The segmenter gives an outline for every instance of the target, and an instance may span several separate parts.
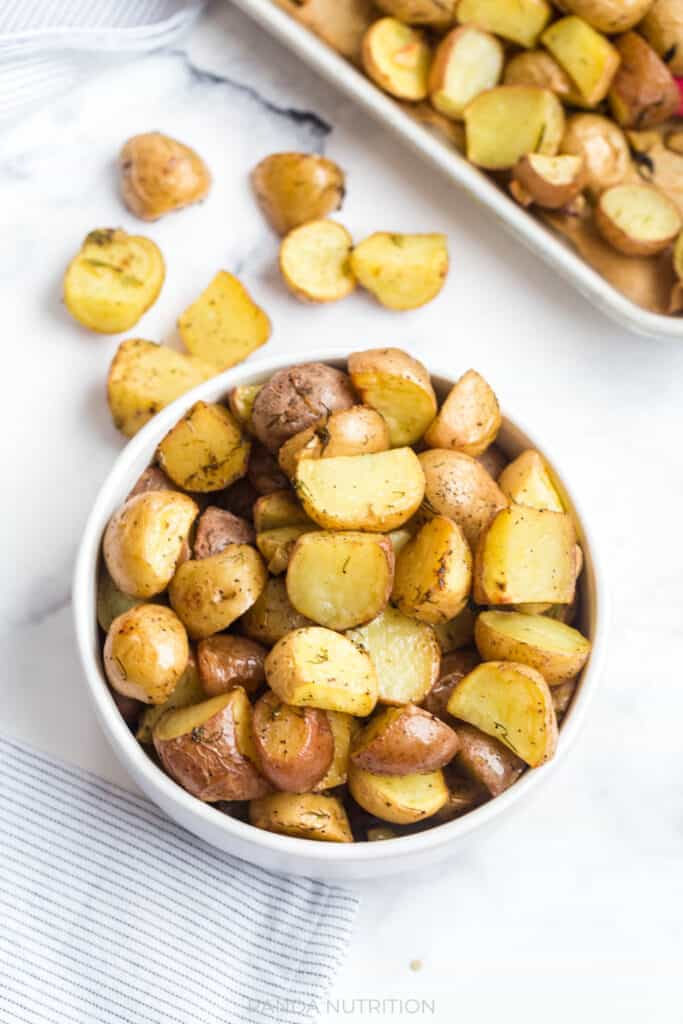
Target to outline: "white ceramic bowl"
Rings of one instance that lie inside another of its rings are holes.
[[[322,350],[251,361],[226,372],[192,390],[161,412],[132,439],[118,458],[97,497],[82,538],[74,575],[73,602],[78,646],[90,694],[103,729],[116,754],[139,788],[177,822],[218,848],[277,872],[338,881],[380,876],[418,868],[456,854],[459,848],[549,779],[575,739],[599,677],[605,641],[606,613],[596,556],[589,531],[573,496],[550,458],[573,512],[586,559],[580,580],[581,600],[581,627],[594,644],[578,690],[563,723],[556,755],[547,765],[526,772],[516,784],[500,796],[455,821],[412,835],[384,842],[347,845],[307,841],[268,833],[234,819],[191,796],[164,774],[145,753],[124,722],[110,694],[102,668],[96,616],[96,586],[101,540],[107,521],[151,461],[160,440],[194,402],[220,400],[236,384],[261,383],[283,366],[318,360],[343,365],[347,352]],[[498,441],[510,457],[529,447],[544,450],[518,420],[506,419]],[[434,387],[442,396],[465,367],[430,366]]]

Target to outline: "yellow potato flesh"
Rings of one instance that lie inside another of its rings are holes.
[[[379,701],[384,704],[399,705],[411,702],[418,703],[430,690],[438,675],[440,662],[440,649],[433,629],[428,625],[407,616],[392,606],[388,606],[381,615],[366,625],[350,631],[347,635],[354,643],[359,644],[368,652],[377,673]]]
[[[349,789],[356,802],[368,812],[383,820],[398,824],[409,824],[418,822],[434,814],[443,807],[448,798],[448,789],[441,771],[400,776],[372,774],[351,764],[349,770]]]
[[[472,23],[483,29],[526,47],[533,46],[552,16],[552,6],[544,0],[479,0],[461,0],[457,11],[458,21],[462,24]]]
[[[467,158],[476,165],[489,170],[503,170],[512,168],[522,156],[532,152],[556,155],[564,132],[565,121],[562,103],[551,90],[531,86],[503,85],[482,93],[469,104],[464,113],[467,138]]]
[[[249,820],[253,826],[277,833],[303,839],[333,842],[354,842],[347,816],[342,804],[337,798],[317,793],[299,794],[277,793],[249,802]]]
[[[449,118],[460,119],[468,103],[477,95],[486,89],[494,87],[498,82],[503,68],[504,56],[501,44],[495,37],[472,26],[455,30],[442,41],[437,51],[430,78],[430,101],[436,109]]]
[[[247,544],[231,544],[221,553],[199,560],[190,560],[183,563],[176,572],[169,586],[169,597],[172,606],[185,625],[191,638],[201,639],[226,629],[255,603],[265,586],[268,575],[258,552]]]
[[[302,535],[314,529],[314,525],[309,523],[308,525],[285,526],[258,533],[256,539],[257,547],[265,560],[272,575],[278,575],[286,569],[292,552],[297,541]]]
[[[169,711],[198,704],[206,700],[206,694],[200,681],[197,669],[196,660],[191,656],[186,669],[170,696],[163,704],[146,707],[139,721],[136,736],[139,742],[145,744],[151,744],[153,731],[158,721]]]
[[[252,732],[252,708],[245,691],[239,687],[225,694],[221,694],[197,704],[176,709],[161,718],[154,730],[155,740],[163,742],[170,741],[199,729],[211,718],[229,705],[234,723],[238,752],[256,764],[256,754]]]
[[[553,483],[543,459],[536,451],[528,450],[509,463],[498,479],[498,485],[512,503],[538,509],[545,509],[557,512],[563,512],[564,508],[560,497]]]
[[[252,299],[242,283],[233,275],[225,271],[219,271],[199,298],[187,308],[177,321],[182,340],[191,353],[220,370],[226,369],[244,360],[248,355],[267,341],[271,332],[271,324],[266,314]]]
[[[377,232],[355,246],[351,254],[351,268],[359,283],[373,294],[382,305],[395,310],[408,310],[420,307],[435,298],[443,286],[448,270],[449,261],[446,235],[440,234],[418,234],[412,235],[383,232]]]
[[[418,361],[399,349],[379,349],[354,354],[349,358],[348,365],[353,385],[361,396],[363,401],[381,414],[388,427],[390,444],[395,448],[414,444],[421,439],[437,412],[437,402],[427,369]]]
[[[344,298],[354,290],[356,283],[350,262],[352,239],[346,229],[336,222],[321,220],[307,223],[289,233],[283,241],[280,250],[280,266],[285,283],[297,297],[309,302],[329,302]]]
[[[619,232],[635,245],[643,244],[647,247],[665,248],[681,230],[682,224],[681,217],[676,207],[668,197],[653,188],[637,185],[619,185],[604,192],[600,199],[600,209]],[[616,239],[609,236],[608,240],[615,243]]]
[[[590,106],[595,106],[605,98],[620,62],[619,53],[606,38],[579,17],[569,16],[553,23],[543,34],[542,42],[569,76],[578,89],[584,102]]]
[[[461,529],[451,520],[443,516],[437,516],[424,524],[416,536],[402,551],[397,560],[392,599],[404,613],[431,624],[448,622],[461,610],[470,590],[472,578],[472,555]]]
[[[399,99],[416,101],[427,98],[428,79],[431,56],[430,49],[421,33],[390,16],[375,21],[364,37],[362,51],[363,64],[368,75],[383,89]]]
[[[239,425],[231,414],[224,406],[197,402],[166,436],[159,445],[158,453],[160,465],[174,483],[186,490],[201,492],[209,492],[225,488],[245,474],[250,448],[249,442],[243,438]]]
[[[499,660],[512,661],[528,665],[541,673],[548,684],[559,685],[573,678],[583,667],[589,655],[591,644],[579,631],[547,616],[511,612],[487,611],[480,614],[476,622],[475,637],[478,649],[485,661]]]

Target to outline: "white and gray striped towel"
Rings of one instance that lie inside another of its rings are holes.
[[[347,945],[357,905],[357,898],[342,889],[313,881],[279,877],[216,851],[169,821],[149,802],[99,778],[0,738],[0,1020],[5,1024],[291,1024],[316,1017]]]

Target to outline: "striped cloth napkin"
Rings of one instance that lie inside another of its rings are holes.
[[[5,1024],[295,1024],[316,1017],[347,946],[357,905],[356,898],[344,890],[313,881],[278,877],[210,847],[168,820],[147,800],[96,777],[0,737],[0,1020]]]

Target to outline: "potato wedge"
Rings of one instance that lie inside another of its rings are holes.
[[[107,399],[114,424],[126,437],[131,437],[160,410],[189,390],[215,375],[215,367],[210,366],[195,358],[143,339],[130,339],[121,343],[111,364],[107,380]]]
[[[290,477],[294,476],[299,458],[321,458],[376,453],[390,448],[389,432],[386,422],[377,410],[361,405],[333,413],[316,424],[294,435],[283,444],[278,453],[279,466]]]
[[[332,732],[334,745],[333,758],[327,773],[313,788],[316,792],[332,789],[347,782],[350,750],[353,732],[358,723],[352,716],[344,713],[329,710],[325,712]]]
[[[503,605],[533,602],[570,603],[574,597],[575,585],[575,531],[571,518],[563,513],[518,506],[512,506],[498,512],[481,535],[475,556],[474,569],[474,600],[480,604]]]
[[[582,156],[586,189],[591,196],[596,197],[605,189],[621,183],[629,172],[631,164],[630,149],[624,132],[611,120],[600,115],[587,113],[573,115],[568,119],[561,145],[561,153]]]
[[[290,632],[276,644],[267,657],[265,663],[267,680],[272,690],[285,702],[297,706],[309,706],[361,716],[369,715],[377,702],[378,684],[374,666],[368,654],[345,637],[331,630],[316,625]]]
[[[266,343],[271,333],[271,323],[264,311],[255,303],[242,283],[231,273],[222,270],[217,272],[205,290],[178,318],[178,328],[183,342],[190,353],[216,368],[216,372],[224,370],[241,362],[254,351]]]
[[[597,106],[607,95],[621,60],[620,54],[610,42],[581,18],[572,15],[555,21],[543,33],[542,42],[574,83],[587,106]]]
[[[201,640],[197,647],[197,670],[205,698],[228,692],[237,686],[241,686],[248,694],[258,690],[265,681],[265,670],[264,663],[267,652],[261,645],[246,637],[221,633]]]
[[[367,75],[382,89],[398,99],[416,101],[425,99],[428,94],[428,79],[431,60],[431,50],[422,33],[391,17],[383,17],[374,22],[364,36],[362,46],[362,62]]]
[[[269,647],[273,646],[281,639],[292,631],[313,625],[313,623],[294,609],[287,595],[285,580],[283,577],[269,577],[262,592],[256,601],[240,619],[242,629],[247,636]]]
[[[613,79],[608,96],[610,107],[615,120],[623,127],[642,130],[663,124],[677,114],[681,100],[677,84],[670,70],[653,49],[637,32],[631,31],[617,38],[613,44],[621,56],[621,63]]]
[[[251,432],[251,415],[254,403],[257,395],[262,385],[238,385],[229,392],[228,399],[228,405],[231,412],[243,430],[247,432]]]
[[[502,419],[497,398],[491,387],[481,375],[473,370],[468,370],[453,386],[435,418],[424,435],[425,444],[430,448],[455,449],[474,457],[482,454],[494,441],[500,429]]]
[[[148,705],[143,712],[137,724],[136,739],[144,745],[151,745],[153,741],[153,731],[158,721],[169,711],[198,704],[206,699],[206,694],[200,680],[198,672],[197,661],[194,656],[190,653],[186,668],[169,697],[162,704]]]
[[[545,0],[515,0],[514,4],[506,0],[460,0],[457,13],[459,23],[464,24],[475,24],[480,28],[526,47],[533,47],[552,16],[552,6]]]
[[[383,611],[391,593],[394,574],[394,553],[390,540],[382,535],[357,532],[332,532],[321,531],[306,533],[296,541],[289,562],[287,573],[287,593],[292,604],[302,615],[327,628],[341,631],[367,623]]]
[[[428,26],[437,29],[444,29],[453,23],[458,0],[376,0],[376,6],[383,12],[409,24]]]
[[[351,354],[348,360],[348,368],[352,383],[365,403],[379,412],[387,423],[391,447],[399,447],[415,444],[423,435],[436,414],[437,402],[428,370],[422,363],[402,350],[394,348],[368,350]]]
[[[346,635],[356,645],[362,647],[369,655],[375,668],[378,681],[378,699],[382,704],[397,705],[419,703],[430,690],[438,675],[440,662],[440,651],[433,629],[428,625],[406,616],[392,606],[388,606],[381,615],[366,625],[349,631]]]
[[[299,794],[277,793],[252,801],[249,806],[249,821],[253,826],[276,833],[303,839],[333,842],[354,842],[345,809],[340,800],[332,796],[316,793]]]
[[[123,613],[141,604],[141,599],[123,593],[116,585],[112,579],[105,565],[103,565],[99,572],[97,588],[96,611],[98,624],[104,632],[108,632],[114,619]]]
[[[441,40],[436,50],[429,77],[429,92],[431,104],[440,112],[451,119],[461,119],[465,108],[471,100],[480,93],[498,84],[503,69],[504,53],[502,45],[496,37],[473,25],[464,25],[453,30]]]
[[[401,234],[389,232],[376,232],[355,246],[351,252],[350,261],[351,270],[362,287],[371,292],[382,305],[392,310],[403,311],[414,309],[424,305],[436,297],[443,287],[448,271],[449,262],[447,240],[444,234]]]
[[[431,624],[448,622],[460,612],[466,602],[472,584],[472,554],[461,528],[448,517],[436,516],[426,522],[397,558],[392,600],[404,614]]]
[[[308,516],[325,529],[385,532],[395,529],[408,520],[420,505],[424,492],[424,476],[417,457],[411,448],[405,447],[374,454],[313,460],[302,460],[298,463],[294,483],[296,492]]]
[[[226,629],[255,603],[265,586],[267,578],[267,572],[259,554],[253,547],[243,544],[233,544],[221,553],[205,559],[185,561],[179,568],[170,583],[169,594],[171,604],[193,639],[201,639]]]
[[[351,265],[352,238],[347,230],[337,222],[323,219],[309,222],[289,232],[285,237],[280,248],[279,265],[285,283],[290,291],[301,301],[316,303],[325,303],[339,300],[349,295],[356,288],[356,281]]]
[[[666,195],[651,185],[617,185],[602,193],[595,211],[595,224],[603,238],[618,251],[631,256],[651,256],[663,251],[677,238],[683,226],[681,215],[677,207]]]
[[[304,511],[293,492],[288,490],[278,490],[262,496],[256,501],[253,511],[254,527],[258,533],[289,526],[309,525],[312,529],[314,525]]]
[[[194,796],[205,802],[215,802],[223,800],[246,800],[263,796],[272,789],[256,767],[256,756],[252,734],[252,709],[244,690],[237,688],[196,705],[169,711],[155,726],[153,734],[154,747],[165,770],[175,781]]]
[[[500,741],[531,767],[535,767],[550,759],[554,754],[557,741],[557,724],[550,691],[541,674],[526,665],[499,661],[483,663],[462,679],[453,692],[448,703],[448,712],[456,718],[461,719]]]
[[[311,426],[318,424],[321,419],[336,411],[351,408],[357,401],[349,377],[340,370],[322,363],[305,363],[283,368],[275,373],[260,390],[254,402],[251,418],[254,432],[258,439],[270,452],[275,453],[289,438]]]
[[[515,612],[499,611],[485,611],[478,616],[475,628],[475,641],[484,661],[510,661],[528,665],[540,672],[549,685],[559,685],[575,677],[585,665],[592,645],[578,630],[544,615],[526,615]]]
[[[266,219],[277,233],[283,236],[293,229],[307,222],[325,218],[341,207],[345,193],[345,175],[338,165],[326,157],[313,153],[284,152],[269,155],[259,162],[251,173],[251,183],[258,203]]]
[[[521,158],[512,170],[514,180],[522,187],[533,202],[545,209],[559,209],[565,207],[582,191],[585,180],[582,157],[576,155],[564,154],[551,157],[533,153]]]
[[[507,505],[507,498],[479,462],[464,453],[442,449],[432,449],[420,454],[419,458],[425,477],[425,491],[421,514],[426,517],[440,515],[451,519],[459,525],[473,551],[481,533],[498,511]]]
[[[82,244],[81,249],[68,266],[64,279],[64,302],[69,313],[84,326],[100,333],[119,333],[131,329],[157,299],[165,278],[165,266],[161,252],[153,240],[140,236],[131,236],[121,229],[99,229],[89,233]]]
[[[665,62],[672,74],[679,77],[683,76],[683,10],[678,0],[655,0],[646,4],[647,10],[643,19],[638,26],[638,30]]]
[[[522,156],[533,151],[552,156],[557,153],[564,133],[565,119],[562,104],[554,92],[534,86],[503,85],[479,94],[464,110],[467,144],[467,158],[478,167],[491,170],[510,170]]]
[[[574,106],[582,104],[581,98],[569,77],[552,56],[544,50],[531,50],[518,52],[507,61],[503,76],[503,85],[526,85],[549,89],[564,102]]]
[[[419,822],[437,813],[448,799],[448,790],[441,769],[427,773],[402,775],[373,774],[350,763],[348,785],[352,796],[363,809],[383,820],[398,824],[411,824]]]
[[[498,479],[498,485],[512,504],[560,512],[564,512],[564,506],[545,463],[539,453],[534,450],[527,450],[522,453],[507,466]]]
[[[430,690],[421,702],[421,706],[431,714],[451,724],[452,719],[448,712],[447,707],[451,694],[460,680],[482,661],[476,649],[472,647],[463,647],[444,656],[441,660],[438,678]]]
[[[564,10],[582,18],[594,28],[609,35],[625,31],[638,24],[651,5],[653,0],[563,0],[558,5]]]
[[[187,634],[182,623],[170,609],[163,605],[143,603],[123,613],[114,620],[107,635],[103,653],[103,663],[108,682],[117,693],[148,704],[162,704],[170,697],[187,667],[189,655]]]
[[[208,506],[201,515],[198,521],[192,547],[194,558],[199,559],[213,556],[223,551],[231,544],[253,544],[255,540],[255,535],[253,527],[247,520],[237,516],[227,510],[213,506]]]
[[[174,483],[186,490],[205,493],[224,489],[246,473],[250,447],[249,441],[243,437],[238,424],[230,412],[222,405],[216,403],[210,404],[201,401],[195,403],[191,408],[167,434],[158,446],[158,458],[160,466]]]
[[[146,132],[128,139],[122,148],[119,157],[122,194],[125,204],[132,213],[144,220],[154,221],[168,213],[201,201],[207,196],[211,183],[211,176],[207,166],[197,152],[188,146],[160,132]]]
[[[459,743],[459,748],[454,761],[455,766],[492,796],[497,796],[515,783],[526,768],[525,762],[499,740],[464,722],[458,720],[456,727]]]
[[[333,735],[326,713],[313,707],[295,707],[282,702],[274,692],[268,691],[255,704],[253,714],[253,731],[257,762],[262,774],[279,790],[294,793],[307,793],[325,776],[331,765],[334,751]]]
[[[456,616],[447,622],[435,625],[434,629],[442,654],[448,654],[471,643],[474,633],[475,612],[470,605],[466,604]]]
[[[401,775],[435,771],[450,762],[459,748],[458,737],[448,725],[427,711],[411,703],[400,707],[391,707],[383,709],[376,714],[354,740],[351,752],[351,764],[376,774]]]
[[[317,529],[312,523],[307,525],[285,526],[257,534],[256,542],[259,550],[267,564],[269,572],[276,577],[287,570],[291,556],[299,539],[304,535]]]

